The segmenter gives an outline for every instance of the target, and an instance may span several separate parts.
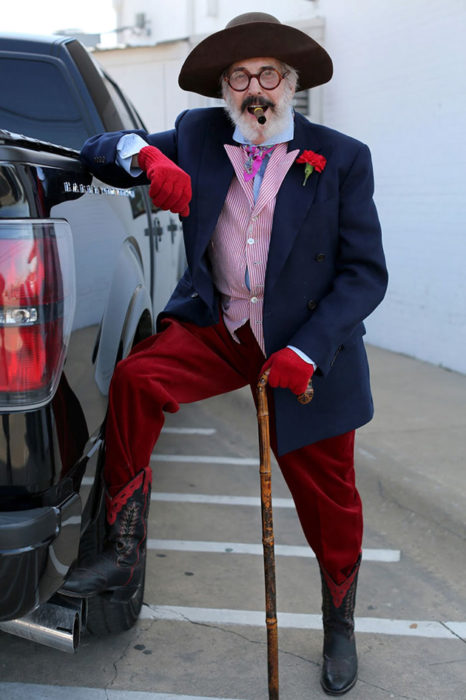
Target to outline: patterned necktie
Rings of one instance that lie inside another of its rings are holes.
[[[245,181],[249,181],[253,179],[258,172],[266,155],[272,152],[275,146],[268,147],[268,146],[247,145],[243,145],[243,148],[247,156],[244,166],[244,177]]]

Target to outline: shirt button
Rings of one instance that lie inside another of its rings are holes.
[[[254,296],[253,298],[252,296],[250,300],[252,304],[253,302],[254,304],[258,302],[258,298]]]
[[[248,244],[251,245],[255,243],[255,239],[253,238],[248,238],[247,241]]]

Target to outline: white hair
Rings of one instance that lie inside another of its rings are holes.
[[[298,88],[299,82],[299,78],[298,71],[294,68],[285,63],[281,62],[282,67],[282,71],[284,74],[286,73],[285,79],[290,83],[292,88],[295,93]]]

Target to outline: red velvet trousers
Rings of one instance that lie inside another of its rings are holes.
[[[249,384],[255,397],[260,371],[265,359],[247,323],[237,333],[240,343],[235,342],[221,321],[217,325],[204,328],[167,318],[161,332],[138,344],[127,358],[118,364],[111,384],[106,432],[106,458],[104,477],[110,494],[114,495],[136,474],[147,466],[164,421],[163,412],[177,412],[179,404],[193,402],[234,390]],[[292,495],[305,536],[320,563],[338,584],[342,582],[350,572],[361,550],[363,518],[361,501],[355,485],[354,462],[354,431],[309,445],[277,457],[273,414],[271,420],[271,446]],[[273,403],[269,396],[269,408],[273,413]]]

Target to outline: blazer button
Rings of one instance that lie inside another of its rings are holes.
[[[319,262],[320,263],[324,261],[326,257],[325,253],[317,253],[315,256],[315,261]]]
[[[191,298],[194,299],[200,296],[199,295],[197,292],[193,292],[191,295]]]
[[[313,300],[309,300],[307,304],[307,308],[311,311],[313,311],[317,308],[318,304],[317,301]]]

